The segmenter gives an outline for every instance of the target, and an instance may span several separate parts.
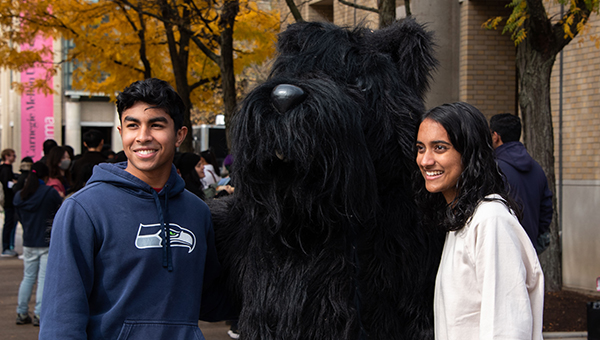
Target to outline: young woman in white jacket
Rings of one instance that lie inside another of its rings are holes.
[[[520,210],[515,202],[508,196],[500,171],[495,162],[490,132],[486,119],[480,111],[466,103],[444,104],[425,113],[418,128],[416,147],[416,160],[420,170],[418,178],[416,198],[422,211],[424,225],[443,229],[446,233],[445,245],[436,279],[434,303],[435,338],[439,340],[500,339],[542,339],[544,283],[543,274],[534,248],[517,217]]]

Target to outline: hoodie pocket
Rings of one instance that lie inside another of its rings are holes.
[[[123,324],[121,331],[117,339],[120,340],[138,340],[161,339],[205,340],[204,336],[196,323],[190,322],[166,321],[134,320],[126,320]]]

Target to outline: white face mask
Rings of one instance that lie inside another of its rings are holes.
[[[59,167],[60,169],[65,170],[69,169],[71,162],[71,160],[69,159],[65,159],[60,162]]]

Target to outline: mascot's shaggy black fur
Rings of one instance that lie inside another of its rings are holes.
[[[219,256],[240,304],[240,339],[319,339],[432,339],[432,311],[433,287],[440,246],[419,224],[412,194],[411,176],[415,171],[414,143],[415,123],[424,108],[423,99],[431,72],[435,65],[430,34],[410,18],[382,30],[373,31],[365,28],[349,30],[325,23],[296,23],[280,34],[277,58],[268,81],[255,89],[247,96],[231,127],[234,162],[231,175],[237,191],[226,200],[217,200],[212,207]]]

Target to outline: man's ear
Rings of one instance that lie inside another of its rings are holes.
[[[88,148],[87,144],[88,143],[84,142],[83,141],[84,147]]]
[[[503,144],[501,137],[497,132],[493,131],[491,133],[493,145],[492,145],[494,149]]]
[[[176,141],[176,147],[178,147],[181,145],[185,138],[187,134],[188,130],[186,126],[183,126],[177,131],[176,136],[177,140]]]

